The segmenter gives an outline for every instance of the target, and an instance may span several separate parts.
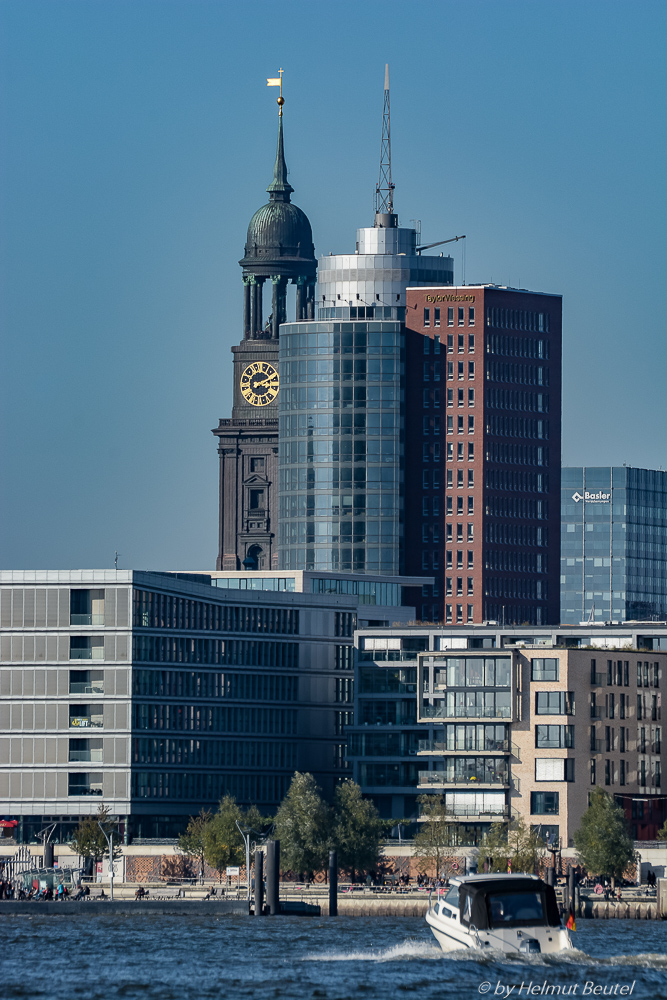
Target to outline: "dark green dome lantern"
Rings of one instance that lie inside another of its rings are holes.
[[[286,309],[287,285],[289,281],[296,285],[296,320],[313,319],[317,262],[315,257],[311,226],[306,214],[289,200],[293,189],[287,179],[287,169],[284,156],[282,106],[279,99],[280,112],[277,150],[272,181],[267,190],[271,199],[253,215],[248,228],[244,258],[239,262],[243,270],[244,294],[244,338],[249,339],[277,338],[279,325],[287,320]],[[262,319],[263,284],[268,278],[272,283],[272,313],[264,327]]]

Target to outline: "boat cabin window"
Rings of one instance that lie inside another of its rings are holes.
[[[537,892],[522,892],[518,893],[492,893],[488,895],[487,900],[490,924],[492,928],[512,926],[539,925],[545,925],[545,917],[542,893]]]
[[[460,886],[456,885],[451,887],[444,898],[444,902],[455,909],[459,909],[459,887]]]

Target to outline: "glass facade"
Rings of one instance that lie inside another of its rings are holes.
[[[664,620],[667,615],[667,472],[628,468],[586,467],[562,469],[561,510],[561,621],[567,623],[620,620]]]
[[[279,537],[281,570],[349,571],[398,575],[402,572],[403,467],[401,378],[404,331],[399,321],[365,322],[300,322],[280,326],[280,417]]]

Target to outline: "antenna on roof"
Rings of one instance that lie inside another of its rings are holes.
[[[393,203],[393,195],[394,187],[391,174],[391,149],[390,116],[389,67],[386,63],[385,70],[384,97],[379,180],[376,186],[375,201],[375,227],[395,228],[398,220],[394,214]]]

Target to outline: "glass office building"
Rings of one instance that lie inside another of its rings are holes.
[[[664,620],[667,616],[667,472],[632,468],[580,467],[562,469],[561,510],[561,622],[572,623],[581,621]]]
[[[325,322],[282,324],[280,344],[281,377],[280,412],[279,552],[283,570],[353,571],[396,575],[402,572],[402,498],[401,381],[402,325],[396,321],[372,322]]]

